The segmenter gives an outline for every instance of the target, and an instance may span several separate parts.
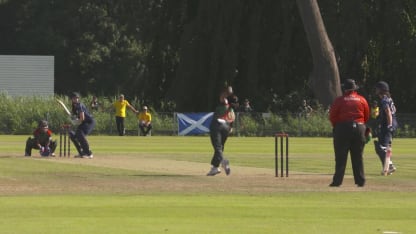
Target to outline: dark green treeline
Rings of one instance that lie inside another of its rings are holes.
[[[240,99],[249,98],[257,111],[295,111],[303,99],[314,99],[308,87],[308,75],[312,68],[310,52],[295,1],[285,0],[75,0],[0,0],[0,54],[55,55],[55,89],[58,94],[66,94],[73,90],[100,96],[112,96],[120,92],[160,110],[173,111],[211,111],[215,103],[219,89],[226,84],[232,84]],[[354,78],[360,84],[362,93],[372,100],[372,87],[377,80],[386,80],[391,84],[393,96],[400,112],[414,112],[416,107],[411,101],[416,99],[416,1],[404,0],[318,0],[330,40],[336,51],[341,78]]]

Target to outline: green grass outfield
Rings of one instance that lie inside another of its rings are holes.
[[[381,166],[371,143],[365,149],[366,187],[360,188],[354,186],[350,164],[347,169],[343,185],[338,188],[327,187],[331,181],[334,164],[332,138],[290,138],[290,174],[288,178],[276,178],[274,174],[274,139],[270,137],[230,137],[226,145],[225,153],[231,162],[232,174],[227,177],[222,173],[214,177],[207,177],[212,150],[208,137],[143,137],[93,136],[89,137],[95,159],[56,158],[41,158],[35,150],[32,157],[23,157],[25,140],[29,136],[0,136],[0,233],[416,233],[416,204],[415,139],[395,139],[393,146],[393,160],[398,170],[391,176],[380,176]]]

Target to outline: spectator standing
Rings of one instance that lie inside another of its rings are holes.
[[[335,154],[335,171],[332,182],[329,186],[336,187],[342,185],[349,152],[351,154],[351,158],[354,180],[355,184],[360,187],[363,187],[365,183],[365,178],[363,158],[363,152],[366,141],[365,133],[366,129],[366,123],[369,119],[369,107],[365,98],[357,93],[358,86],[356,85],[355,81],[351,79],[347,79],[343,85],[343,95],[335,99],[331,106],[329,118],[333,128],[333,143]]]
[[[306,100],[303,100],[302,103],[301,107],[299,108],[300,110],[301,116],[308,117],[309,117],[312,112],[313,112],[313,108],[308,104]]]
[[[248,113],[253,111],[253,109],[251,105],[250,106],[250,102],[249,99],[245,99],[243,103],[243,105],[241,105],[239,109],[241,113],[242,112]]]
[[[152,117],[150,113],[148,112],[148,108],[147,106],[143,106],[142,110],[137,116],[138,119],[138,123],[140,130],[141,135],[145,136],[149,136],[148,135],[152,129]]]
[[[91,105],[91,110],[96,111],[98,111],[100,106],[99,101],[98,103],[98,99],[95,95],[94,97],[93,95],[91,103],[90,107]]]
[[[368,123],[368,125],[370,128],[373,136],[377,136],[378,129],[377,124],[377,119],[379,115],[379,109],[377,100],[375,100],[371,103],[370,112],[370,119]]]
[[[379,115],[379,110],[378,103],[375,99],[372,103],[371,108],[371,118],[373,119],[377,119],[377,118]]]
[[[124,136],[125,134],[125,128],[124,123],[126,116],[126,108],[128,108],[137,115],[138,112],[125,98],[123,94],[120,94],[117,100],[113,103],[113,107],[115,108],[115,117],[117,129],[119,136]]]

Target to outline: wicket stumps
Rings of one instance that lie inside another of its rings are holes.
[[[281,177],[283,177],[284,173],[284,148],[285,150],[285,161],[286,177],[288,177],[289,173],[289,135],[285,133],[278,133],[276,134],[275,135],[275,177],[279,177],[279,172],[278,174],[279,168],[279,148],[280,150],[280,159]],[[284,145],[284,139],[285,141],[285,148]],[[279,146],[279,144],[280,145],[280,149]],[[280,144],[279,143],[280,140]]]
[[[70,157],[70,135],[69,137],[70,126],[69,124],[65,124],[63,125],[62,125],[60,133],[59,150],[59,156],[62,157],[66,157],[66,156]],[[63,144],[63,148],[62,146]],[[63,154],[62,152],[63,150]]]

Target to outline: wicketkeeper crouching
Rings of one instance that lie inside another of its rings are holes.
[[[38,127],[33,133],[33,137],[29,137],[26,142],[25,155],[26,156],[31,156],[31,153],[32,149],[36,149],[40,150],[40,155],[44,157],[51,156],[55,156],[54,152],[57,146],[57,144],[56,140],[52,140],[52,132],[48,127],[48,122],[44,120],[40,120],[39,123]]]

